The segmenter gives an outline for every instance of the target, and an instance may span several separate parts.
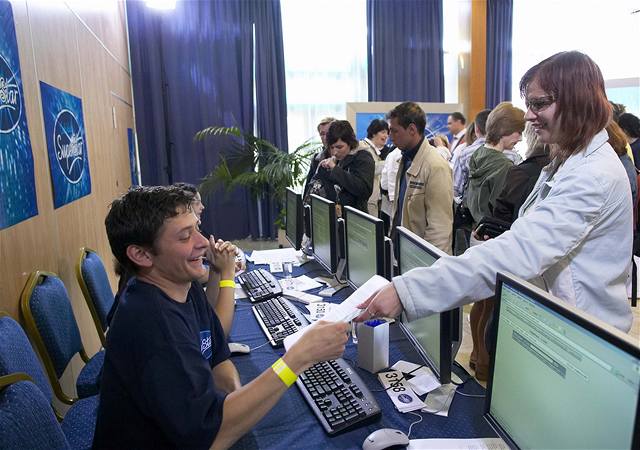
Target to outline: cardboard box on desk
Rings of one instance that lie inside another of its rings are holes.
[[[370,320],[359,325],[357,329],[358,342],[357,346],[358,352],[358,366],[372,373],[376,373],[381,370],[389,367],[389,323],[383,320]]]

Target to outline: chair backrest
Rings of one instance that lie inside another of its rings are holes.
[[[0,312],[0,376],[3,376],[19,372],[27,374],[40,389],[51,405],[53,397],[53,392],[40,363],[28,339],[21,326],[11,317],[4,312]]]
[[[40,389],[30,381],[26,374],[12,374],[0,377],[0,448],[9,450],[46,448],[65,449],[71,448],[47,400]]]
[[[55,394],[60,400],[70,405],[76,400],[63,393],[59,380],[74,355],[79,353],[85,362],[89,360],[82,345],[79,330],[73,312],[67,291],[63,283],[55,274],[42,271],[35,271],[30,276],[21,296],[21,310],[24,317],[26,331],[39,352],[44,364]]]
[[[76,266],[76,276],[91,314],[99,336],[104,347],[105,343],[105,334],[108,327],[107,316],[114,302],[114,295],[110,285],[105,267],[101,259],[97,253],[89,248],[83,247],[80,253],[80,257]]]

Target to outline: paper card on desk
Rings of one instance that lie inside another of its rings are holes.
[[[283,295],[287,298],[291,300],[298,301],[307,305],[312,304],[310,303],[318,302],[322,301],[322,297],[307,293],[293,290],[284,290]]]
[[[295,249],[291,248],[282,248],[284,249],[262,250],[257,250],[253,251],[251,255],[247,257],[255,264],[267,264],[275,262],[297,261],[297,253]]]
[[[431,370],[423,366],[420,370],[421,374],[417,375],[407,382],[418,395],[423,395],[436,389],[442,386]]]
[[[390,367],[391,369],[399,371],[405,374],[413,374],[419,369],[424,366],[410,362],[404,361],[405,360],[400,360]]]
[[[358,316],[362,312],[356,306],[362,303],[372,294],[390,282],[379,275],[375,275],[359,288],[350,296],[330,311],[322,320],[329,322],[347,322]],[[284,340],[284,346],[286,351],[309,329],[318,322],[314,322],[313,324],[300,330],[293,334],[288,336]]]
[[[456,390],[457,386],[453,384],[446,384],[448,385],[443,385],[439,388],[430,392],[425,399],[425,406],[422,411],[441,416],[448,417],[448,412]]]
[[[378,372],[378,377],[394,405],[400,412],[408,412],[424,408],[425,404],[421,401],[415,393],[407,383],[402,373],[397,371]]]
[[[475,439],[419,439],[411,440],[407,450],[481,450],[509,450],[509,448],[505,442],[499,438],[477,438]]]
[[[323,285],[305,275],[302,275],[295,278],[280,280],[280,283],[284,291],[290,290],[301,291],[306,291],[318,288]]]

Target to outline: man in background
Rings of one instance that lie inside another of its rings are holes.
[[[456,147],[464,142],[466,119],[462,113],[458,112],[455,112],[448,116],[447,123],[447,127],[452,136],[452,139],[449,148],[453,156],[455,151]]]

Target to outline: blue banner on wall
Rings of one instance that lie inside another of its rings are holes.
[[[444,134],[448,136],[449,140],[452,140],[447,127],[447,119],[450,113],[426,113],[426,119],[425,136],[429,139],[438,134]],[[368,113],[358,112],[356,115],[356,137],[360,140],[366,138],[366,131],[371,121],[375,119],[381,119],[385,120],[386,113]]]
[[[41,81],[40,84],[45,131],[54,198],[54,207],[58,208],[90,193],[91,187],[86,137],[82,109],[81,99],[47,84]]]
[[[6,228],[38,214],[34,176],[34,163],[27,122],[18,50],[11,4],[6,1],[0,1],[0,229]]]

